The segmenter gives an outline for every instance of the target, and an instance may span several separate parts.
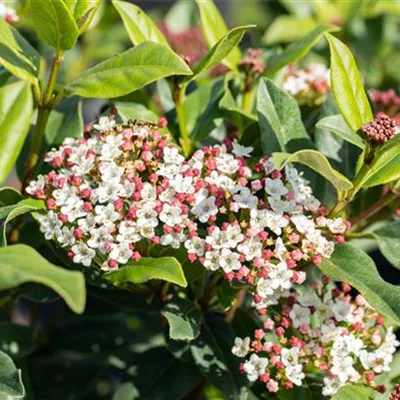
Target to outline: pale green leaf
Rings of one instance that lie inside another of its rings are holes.
[[[13,167],[21,151],[29,130],[33,108],[33,103],[31,87],[27,82],[20,81],[12,83],[8,83],[0,88],[0,182],[5,180]]]
[[[373,114],[363,84],[361,76],[359,72],[353,55],[346,45],[338,39],[326,32],[325,35],[329,43],[331,55],[331,83],[332,89],[337,106],[350,128],[356,131],[368,122],[373,120]]]
[[[128,2],[113,0],[113,4],[120,15],[127,30],[129,36],[133,44],[137,45],[146,41],[151,41],[162,44],[169,47],[169,45],[166,39],[155,23],[150,19],[142,9],[135,5]]]
[[[191,75],[192,72],[185,62],[171,50],[165,46],[151,42],[144,42],[137,46],[97,65],[85,71],[77,78],[65,87],[65,91],[73,94],[77,94],[83,97],[113,98],[125,95],[141,88],[161,78],[173,75]]]
[[[62,297],[70,308],[75,312],[79,314],[83,313],[85,307],[86,293],[84,277],[82,273],[78,271],[72,271],[63,269],[52,264],[40,255],[37,251],[30,247],[22,244],[17,244],[0,248],[0,290],[6,290],[14,288],[25,283],[32,282],[42,284],[49,287]]]
[[[358,385],[348,384],[339,389],[339,390],[332,398],[332,400],[372,400],[374,392],[373,389]]]
[[[5,395],[6,398],[17,399],[15,398],[22,399],[25,395],[25,391],[24,386],[22,381],[21,370],[17,369],[14,363],[10,357],[4,353],[0,351],[0,395]]]
[[[118,270],[105,274],[104,277],[118,287],[122,284],[131,283],[138,284],[147,282],[154,279],[161,280],[176,284],[183,287],[188,286],[180,263],[175,258],[171,257],[151,258],[143,257],[138,261],[129,263]]]

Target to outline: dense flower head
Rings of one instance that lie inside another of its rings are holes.
[[[313,63],[304,69],[300,69],[293,65],[287,67],[284,72],[283,89],[293,96],[300,105],[307,105],[312,107],[321,105],[325,100],[330,90],[330,76],[329,69],[323,64]]]
[[[208,146],[196,151],[190,159],[185,160],[175,145],[153,125],[138,121],[118,126],[112,118],[102,116],[98,123],[93,125],[92,133],[83,138],[66,140],[60,148],[51,150],[44,159],[54,170],[30,183],[26,190],[28,194],[46,201],[47,213],[39,217],[42,231],[48,240],[55,239],[58,244],[67,249],[74,263],[97,266],[106,271],[115,269],[152,252],[156,256],[162,247],[184,248],[191,262],[198,262],[210,271],[219,271],[229,280],[249,284],[254,297],[253,304],[261,314],[290,289],[293,283],[302,283],[306,277],[302,268],[310,263],[318,264],[333,253],[335,240],[341,243],[347,226],[345,220],[326,218],[326,211],[314,196],[308,183],[296,169],[290,166],[281,171],[275,170],[272,159],[266,156],[254,164],[248,161],[252,149],[230,141],[222,145]]]
[[[384,143],[394,137],[396,133],[396,122],[384,113],[380,112],[376,116],[374,120],[364,125],[361,129],[363,133],[370,142],[377,143]]]
[[[15,9],[6,5],[3,0],[0,0],[0,18],[2,18],[8,22],[10,23],[19,21],[19,18],[17,14]]]
[[[265,69],[265,64],[262,59],[262,49],[258,49],[248,48],[245,55],[241,61],[239,65],[246,70],[247,70],[248,74],[253,75],[260,75],[264,73]]]
[[[264,329],[256,330],[253,338],[236,338],[232,352],[237,356],[245,359],[240,368],[250,381],[259,381],[266,385],[267,391],[274,392],[282,388],[290,389],[295,386],[301,386],[308,373],[317,372],[323,376],[323,395],[332,396],[343,386],[348,383],[356,383],[365,385],[380,391],[383,388],[375,383],[375,376],[390,370],[389,366],[399,343],[396,338],[391,327],[384,327],[384,318],[372,309],[360,294],[354,300],[349,294],[351,287],[344,283],[340,290],[331,284],[326,276],[312,282],[308,289],[304,286],[290,292],[265,316]]]
[[[400,125],[400,96],[396,93],[394,89],[390,89],[385,91],[382,91],[375,89],[370,92],[371,99],[374,105],[377,112],[382,112],[386,114],[395,121],[398,128]]]

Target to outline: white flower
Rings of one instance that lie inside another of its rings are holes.
[[[289,221],[280,214],[277,214],[270,211],[266,211],[265,215],[266,217],[265,223],[268,228],[277,235],[280,236],[282,233],[282,228],[286,227],[289,223]]]
[[[226,273],[232,272],[232,271],[240,269],[241,265],[240,261],[239,260],[240,255],[237,253],[231,252],[231,250],[227,249],[222,249],[221,254],[220,262],[220,266],[224,271]]]
[[[90,266],[92,261],[96,254],[95,250],[91,249],[87,245],[83,243],[80,243],[73,246],[72,247],[72,251],[74,255],[73,258],[73,262],[82,264],[85,266]]]
[[[220,268],[220,252],[218,251],[207,251],[205,255],[205,259],[203,265],[206,269],[213,271],[215,271]]]
[[[232,154],[222,153],[216,158],[217,168],[222,172],[226,174],[231,175],[235,174],[238,170],[239,168],[239,164],[238,162]]]
[[[258,198],[255,196],[251,194],[250,190],[246,187],[242,187],[239,194],[235,194],[233,197],[234,200],[240,209],[241,208],[245,209],[248,208],[253,209],[257,207]]]
[[[323,396],[331,396],[337,393],[338,391],[343,385],[338,379],[326,377],[324,379],[324,386],[322,392]]]
[[[338,380],[342,383],[346,383],[355,372],[356,372],[353,366],[354,361],[352,357],[348,356],[344,357],[333,357],[333,365],[331,369],[330,370],[331,373],[336,376]]]
[[[204,240],[196,236],[192,238],[187,240],[185,243],[185,247],[188,251],[188,253],[196,254],[196,255],[200,257],[204,255],[205,250],[204,249]]]
[[[74,244],[76,240],[73,234],[73,228],[69,228],[65,226],[60,230],[62,231],[55,231],[57,240],[61,245],[68,246],[70,247]]]
[[[105,131],[112,130],[115,124],[115,121],[106,116],[101,116],[98,122],[98,123],[93,125],[94,129],[98,130],[99,131]]]
[[[232,352],[235,356],[240,357],[246,357],[250,348],[250,341],[251,343],[250,337],[247,337],[243,339],[236,337],[234,341],[234,347],[232,348]]]
[[[264,357],[260,357],[256,354],[252,354],[249,360],[245,362],[243,368],[247,375],[247,377],[251,382],[255,382],[261,375],[265,373],[265,370],[269,362],[268,358]]]
[[[333,220],[332,219],[328,219],[326,222],[326,224],[330,231],[335,234],[342,234],[345,232],[346,228],[346,226],[342,218],[338,218]]]
[[[291,216],[291,221],[295,224],[296,228],[300,233],[307,234],[312,234],[315,230],[315,223],[312,219],[307,217],[304,215],[294,215],[296,216]]]
[[[238,157],[249,157],[251,156],[251,152],[255,149],[252,147],[246,147],[238,143],[236,139],[235,139],[232,144],[233,144],[233,150],[232,152]]]
[[[40,227],[40,231],[45,234],[44,235],[46,240],[51,240],[54,236],[56,234],[60,234],[60,229],[62,225],[62,223],[58,218],[57,214],[53,211],[50,210],[45,216],[39,216]]]
[[[119,217],[119,213],[115,211],[115,206],[111,203],[110,203],[106,205],[108,206],[103,206],[99,205],[95,207],[95,214],[96,212],[95,220],[97,224],[108,224],[117,221]]]
[[[159,216],[160,220],[166,224],[170,226],[173,226],[181,224],[183,220],[181,216],[182,212],[181,208],[176,206],[172,206],[168,204],[164,204],[161,212]]]
[[[191,210],[193,214],[197,216],[199,220],[203,223],[207,222],[210,217],[216,215],[218,212],[218,208],[215,204],[215,202],[216,198],[214,196],[210,196],[198,204]]]
[[[114,245],[113,246],[112,250],[109,256],[111,260],[116,260],[118,263],[123,264],[127,263],[131,257],[133,253],[131,249],[130,248],[129,242],[122,242],[122,243]]]
[[[279,197],[287,194],[289,191],[284,185],[282,181],[279,179],[273,179],[267,178],[265,181],[265,190],[269,195]]]
[[[179,154],[179,149],[176,147],[165,147],[163,150],[163,154],[164,162],[168,164],[178,164],[178,165],[184,162],[184,158],[183,156]]]
[[[300,363],[296,365],[290,365],[286,366],[285,371],[286,376],[288,380],[289,380],[293,383],[298,386],[301,386],[304,378],[305,378],[305,374],[303,372],[303,367]]]
[[[292,320],[293,325],[296,329],[303,325],[309,325],[311,320],[310,317],[311,317],[311,313],[308,307],[306,308],[302,307],[297,304],[294,304],[292,310],[291,310],[289,315]]]
[[[261,257],[262,253],[262,244],[260,240],[256,237],[253,238],[248,240],[247,240],[238,246],[238,250],[243,254],[245,255],[246,259],[246,261],[250,261],[254,259],[254,258]]]
[[[345,321],[347,321],[350,314],[352,310],[352,306],[344,301],[339,299],[338,299],[332,304],[331,309],[332,313],[335,318],[338,322]]]

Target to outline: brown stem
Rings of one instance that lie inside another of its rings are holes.
[[[225,319],[226,322],[231,323],[233,320],[236,312],[243,304],[246,298],[247,292],[247,288],[242,288],[244,289],[239,290],[236,295],[236,301],[235,303],[226,314]]]
[[[366,220],[384,208],[398,197],[398,195],[392,192],[388,192],[375,203],[364,211],[359,215],[350,220],[350,221],[353,227],[360,223]]]

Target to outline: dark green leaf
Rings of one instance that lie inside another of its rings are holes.
[[[272,56],[267,62],[267,67],[266,74],[272,74],[285,66],[296,62],[303,58],[311,49],[312,47],[316,45],[321,38],[324,33],[334,31],[338,29],[331,26],[326,26],[320,25],[315,28],[305,36],[301,39],[291,44],[280,54]]]
[[[362,149],[366,148],[365,147],[365,143],[361,137],[357,135],[357,133],[350,128],[341,114],[326,117],[318,121],[316,125],[317,128],[323,129],[333,133],[348,142]]]
[[[227,34],[228,30],[225,22],[218,9],[212,0],[205,1],[201,0],[195,0],[198,6],[200,11],[202,32],[210,48],[215,45],[223,36]],[[241,57],[241,52],[236,46],[225,58],[222,62],[228,67],[232,69],[236,69]]]
[[[15,359],[25,357],[33,352],[36,346],[34,342],[34,333],[32,329],[28,327],[14,324],[12,322],[4,321],[0,321],[0,342],[2,346],[2,350]]]
[[[23,398],[25,394],[25,390],[22,381],[21,374],[21,370],[17,369],[15,365],[10,357],[4,353],[0,351],[0,394],[6,395],[12,398]]]
[[[384,281],[379,274],[373,260],[363,251],[349,244],[337,245],[331,258],[323,261],[320,267],[325,274],[340,282],[345,282],[357,289],[366,299],[371,306],[397,324],[400,324],[400,286],[395,286]]]
[[[38,81],[37,78],[39,74],[40,60],[40,54],[21,36],[17,30],[1,18],[0,21],[0,64],[2,65],[14,75],[21,79],[27,80],[33,84],[38,85]]]
[[[380,250],[387,260],[394,266],[400,270],[400,221],[395,221],[384,226],[376,230],[371,233],[376,239]]]
[[[116,271],[105,274],[105,278],[117,286],[128,283],[136,283],[134,284],[144,283],[154,279],[161,280],[173,283],[183,287],[188,286],[180,264],[174,257],[148,258],[143,257],[138,261],[129,263],[125,266]]]
[[[120,15],[126,28],[132,42],[135,46],[146,41],[150,41],[169,46],[168,42],[157,26],[146,14],[142,9],[135,5],[128,2],[113,0],[113,4]]]
[[[202,316],[199,306],[189,300],[180,298],[175,298],[170,302],[161,310],[161,314],[168,320],[169,328],[169,337],[174,340],[189,341],[194,340],[199,335]]]
[[[145,42],[129,50],[101,63],[85,71],[76,79],[66,86],[66,91],[86,97],[112,98],[122,96],[139,89],[161,78],[173,75],[191,75],[192,73],[190,69],[185,62],[168,48],[160,44],[149,42]]]
[[[261,131],[261,137],[262,147],[265,154],[270,154],[274,152],[285,151],[291,152],[303,148],[311,148],[312,144],[302,122],[299,108],[295,100],[287,93],[276,86],[274,82],[268,79],[262,79],[259,84],[258,95],[257,109]]]
[[[61,0],[30,0],[32,20],[37,34],[42,41],[60,51],[63,51],[71,49],[75,46],[79,33],[78,27],[67,5]]]
[[[11,246],[0,248],[0,290],[7,290],[28,282],[36,282],[48,286],[60,295],[74,312],[81,313],[84,311],[86,294],[84,278],[80,272],[65,270],[50,263],[32,248],[25,245],[11,245]]]
[[[19,191],[11,187],[2,187],[4,188],[0,188],[0,206],[5,206],[14,205],[25,198]]]
[[[281,153],[274,153],[273,156],[275,164],[277,169],[281,169],[285,164],[293,162],[305,165],[309,167],[320,174],[332,184],[338,192],[339,194],[354,187],[352,184],[347,178],[337,171],[333,169],[328,160],[323,154],[315,150],[301,150],[293,154]]]
[[[10,83],[0,88],[0,182],[4,181],[13,167],[19,155],[29,130],[31,118],[33,111],[33,102],[30,84],[19,80],[18,82]]]
[[[369,121],[373,120],[373,114],[363,84],[362,79],[353,56],[348,47],[339,40],[326,32],[326,37],[329,43],[331,54],[331,84],[336,103],[341,113],[349,126],[356,131]]]

